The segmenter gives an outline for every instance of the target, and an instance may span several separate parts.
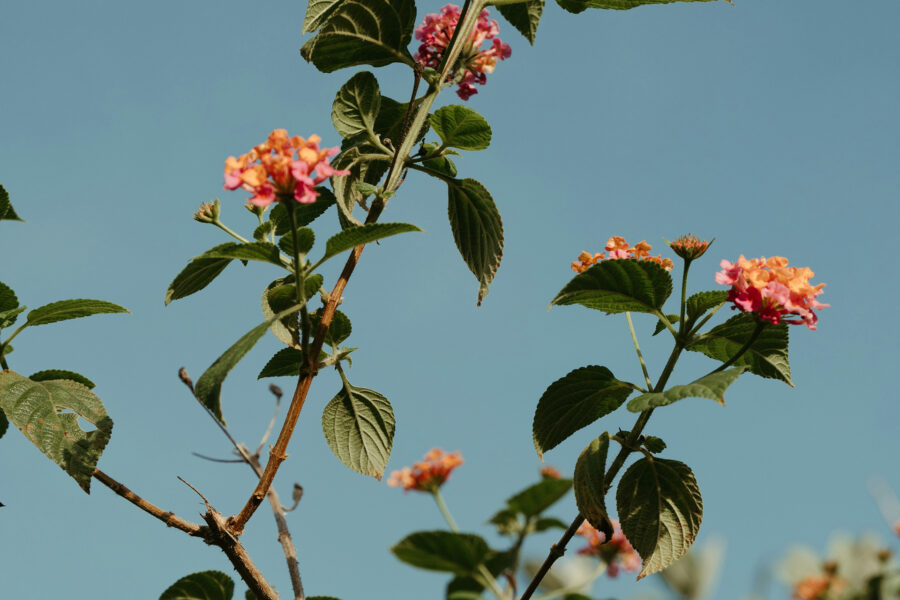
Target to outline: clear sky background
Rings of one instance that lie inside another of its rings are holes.
[[[514,50],[468,104],[493,124],[493,147],[458,160],[459,172],[488,186],[503,214],[506,239],[503,263],[483,307],[475,308],[476,284],[452,244],[443,185],[413,172],[383,218],[416,223],[428,234],[407,234],[366,249],[343,306],[354,322],[352,383],[380,391],[393,402],[398,426],[390,469],[410,464],[433,446],[462,451],[466,460],[444,491],[461,527],[495,539],[484,523],[506,497],[536,480],[539,463],[531,441],[531,420],[537,400],[550,383],[584,364],[605,364],[622,379],[640,380],[624,318],[576,307],[545,308],[572,275],[568,265],[581,250],[598,251],[613,233],[666,250],[662,241],[689,232],[718,240],[690,275],[694,290],[717,288],[712,278],[722,257],[783,255],[827,284],[819,330],[791,329],[793,388],[747,375],[728,391],[726,408],[695,398],[655,413],[648,431],[667,440],[666,456],[687,462],[695,470],[706,504],[700,542],[722,535],[728,547],[716,600],[737,599],[750,590],[759,568],[776,561],[796,541],[821,549],[834,529],[891,535],[866,487],[878,475],[900,490],[894,301],[899,291],[893,265],[900,190],[899,4],[894,0],[742,0],[570,14],[549,2],[533,48],[503,21],[500,35]],[[25,374],[46,368],[73,369],[93,378],[116,427],[99,466],[148,499],[195,521],[203,505],[175,476],[183,476],[227,515],[241,507],[255,482],[248,468],[200,461],[191,452],[228,457],[229,444],[177,380],[182,364],[196,378],[228,346],[261,320],[258,297],[276,268],[231,266],[209,289],[164,308],[165,288],[189,258],[227,239],[217,230],[190,220],[199,203],[221,196],[225,222],[249,233],[254,219],[241,208],[245,193],[221,191],[224,157],[246,151],[276,127],[339,144],[329,116],[338,87],[359,68],[324,76],[299,57],[304,2],[89,2],[8,2],[0,16],[0,177],[25,223],[3,222],[1,278],[31,307],[62,298],[95,297],[125,305],[134,314],[96,317],[28,331],[17,339],[10,367]],[[148,517],[95,482],[90,497],[13,429],[0,442],[0,557],[4,598],[154,598],[183,574],[210,569],[233,571],[222,554]],[[321,434],[320,411],[340,386],[332,371],[317,379],[276,484],[284,497],[298,480],[307,492],[290,519],[307,593],[343,598],[442,599],[444,577],[399,564],[387,548],[412,531],[444,526],[429,497],[404,493],[348,470],[333,457]],[[255,374],[280,345],[269,336],[227,378],[223,408],[237,438],[254,446],[270,418],[272,401]],[[268,508],[257,514],[243,539],[261,568],[283,593],[291,589]],[[634,418],[623,409],[546,455],[547,462],[570,474],[580,449],[603,429],[629,428]],[[664,335],[651,339],[652,318],[636,317],[651,371],[657,375],[670,348]],[[410,93],[406,69],[377,69],[383,93],[402,100]],[[627,598],[656,585],[623,578],[595,587],[595,596]],[[703,357],[689,357],[672,381],[683,384],[714,365]],[[322,241],[337,227],[333,211],[315,225]],[[576,512],[571,495],[554,512],[568,522]],[[543,558],[556,533],[527,548]],[[424,2],[417,20],[442,4]]]

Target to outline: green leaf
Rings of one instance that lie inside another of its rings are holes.
[[[367,71],[362,71],[353,76],[338,92],[333,104],[332,119],[335,128],[344,139],[357,134],[369,132],[375,134],[375,124],[380,108],[381,98],[377,80],[373,74]]]
[[[465,150],[475,151],[487,148],[491,140],[492,133],[489,123],[479,114],[470,108],[460,105],[449,105],[439,109],[429,116],[430,126],[440,138],[444,147],[453,147]]]
[[[566,495],[572,487],[572,480],[566,479],[547,478],[521,491],[507,500],[507,507],[529,518],[538,515]]]
[[[716,0],[557,0],[558,4],[567,11],[577,14],[589,8],[600,9],[628,10],[642,5],[661,4],[667,4],[677,2],[707,2]]]
[[[2,438],[8,428],[9,423],[4,413],[0,410],[0,438]]]
[[[19,314],[27,310],[27,306],[20,306],[15,308],[1,312],[0,313],[0,329],[8,327],[15,323]]]
[[[568,528],[568,524],[557,518],[551,517],[542,517],[537,519],[534,526],[536,532],[540,532],[552,529],[562,529],[564,530]]]
[[[763,330],[751,347],[732,364],[746,367],[753,373],[762,377],[778,379],[793,387],[788,357],[788,324],[774,325],[768,324]],[[701,336],[687,346],[687,350],[703,353],[713,359],[725,362],[737,353],[750,338],[756,327],[756,317],[750,313],[739,313]]]
[[[197,400],[209,409],[216,418],[224,424],[221,408],[221,386],[228,374],[237,364],[263,336],[274,321],[299,310],[301,305],[297,305],[285,311],[279,313],[255,327],[243,336],[223,353],[197,380],[194,389]]]
[[[660,310],[673,289],[670,275],[663,267],[652,261],[629,259],[612,259],[599,262],[573,278],[557,295],[551,302],[551,306],[577,304],[609,313],[634,312],[654,313]]]
[[[678,461],[656,458],[643,458],[632,465],[625,473],[619,483],[617,491],[617,508],[623,532],[644,561],[638,579],[664,569],[686,553],[696,537],[702,518],[702,501],[695,477],[688,466]]]
[[[278,249],[275,245],[268,242],[253,242],[249,243],[227,243],[217,246],[194,258],[193,260],[212,258],[228,259],[251,260],[266,262],[280,266],[284,266],[280,258],[280,254]]]
[[[218,258],[214,259],[200,259],[192,260],[175,278],[168,287],[165,297],[165,304],[168,305],[171,301],[185,297],[200,291],[212,282],[230,263],[231,259]]]
[[[448,210],[450,223],[456,245],[466,263],[480,283],[477,304],[480,305],[483,299],[487,295],[489,286],[495,275],[501,260],[504,241],[501,216],[490,193],[482,184],[475,180],[468,179],[448,181]]]
[[[327,442],[335,456],[346,466],[355,471],[381,480],[390,456],[395,428],[395,422],[392,408],[387,398],[372,390],[353,386],[346,382],[335,397],[326,405],[322,417],[322,427]]]
[[[422,569],[447,572],[459,575],[467,575],[475,572],[488,556],[489,548],[486,542],[478,535],[443,531],[424,531],[411,534],[390,549],[398,559],[406,563]]]
[[[90,390],[96,387],[95,383],[86,377],[78,373],[65,370],[42,370],[29,376],[29,380],[36,381],[63,380],[68,380],[77,382],[85,386]]]
[[[408,108],[408,103],[402,103],[385,96],[381,96],[381,107],[376,120],[375,127],[375,131],[386,139],[390,139],[396,148],[401,142],[401,137],[402,129]],[[419,142],[424,138],[429,128],[427,118],[421,129],[416,135],[416,141]],[[415,110],[410,115],[410,123],[415,116]]]
[[[265,319],[270,320],[275,318],[276,314],[286,310],[296,304],[296,288],[293,275],[277,279],[270,283],[264,291],[261,301],[262,312]],[[299,346],[299,325],[297,315],[287,311],[286,316],[272,320],[271,331],[282,342],[290,346]],[[305,295],[308,301],[316,295],[321,288],[323,277],[319,274],[312,274],[305,279]]]
[[[17,214],[11,204],[8,193],[2,185],[0,185],[0,220],[9,220],[24,221]]]
[[[26,325],[35,326],[99,314],[120,313],[130,313],[127,309],[113,303],[99,300],[83,299],[72,299],[54,302],[35,309],[29,312],[27,316]]]
[[[643,444],[646,449],[651,452],[657,454],[665,450],[666,446],[665,442],[661,438],[654,436],[647,436],[644,440]]]
[[[343,312],[336,310],[333,316],[325,338],[325,343],[333,346],[337,346],[348,338],[352,331],[352,325],[350,320]],[[311,315],[313,327],[312,331],[315,332],[318,328],[323,309],[319,309]]]
[[[0,312],[8,311],[16,308],[20,305],[18,299],[14,291],[4,283],[0,282]]]
[[[170,587],[160,596],[159,600],[231,600],[234,592],[234,582],[226,573],[210,570],[191,574],[180,579]]]
[[[705,398],[711,399],[724,406],[724,392],[746,369],[746,367],[736,367],[723,371],[709,374],[689,384],[675,386],[661,393],[650,393],[642,394],[630,400],[626,408],[630,411],[638,413],[654,408],[671,404],[679,400],[690,397]]]
[[[501,15],[511,24],[533,45],[535,40],[537,30],[541,17],[544,6],[544,0],[528,0],[530,1],[513,4],[505,4],[497,7]]]
[[[306,204],[297,203],[294,209],[294,217],[299,228],[309,225],[336,202],[334,194],[327,187],[319,186],[315,188],[318,196],[315,202]],[[280,203],[271,210],[269,220],[275,224],[275,235],[281,236],[290,232],[290,218],[284,205]]]
[[[700,292],[692,295],[686,300],[686,317],[689,323],[693,324],[707,311],[727,301],[728,292],[723,290],[716,290]]]
[[[539,456],[556,446],[577,431],[617,409],[633,391],[633,385],[617,380],[607,368],[599,366],[587,366],[573,371],[549,386],[540,399],[535,413],[533,425],[533,435],[535,446]]]
[[[302,34],[311,33],[320,27],[328,18],[331,14],[344,0],[310,0],[306,12],[301,32]]]
[[[657,322],[655,329],[652,335],[655,336],[659,333],[667,328],[665,324],[661,318]],[[676,314],[668,314],[665,315],[669,322],[669,323],[674,325],[680,321],[680,316]]]
[[[609,519],[605,503],[606,483],[606,463],[609,445],[609,434],[605,432],[593,441],[582,451],[577,461],[574,474],[574,488],[577,507],[592,526],[605,533],[607,540],[611,539],[613,528]]]
[[[482,593],[485,587],[474,578],[469,576],[456,576],[447,585],[445,596],[445,600],[484,600]]]
[[[87,387],[74,381],[60,380],[35,382],[12,371],[5,371],[0,374],[0,409],[13,424],[46,455],[64,469],[79,485],[85,492],[89,492],[93,471],[110,437],[113,424],[98,397]],[[79,417],[92,424],[97,428],[86,433],[79,425]]]
[[[302,227],[297,230],[298,248],[300,254],[305,255],[312,249],[315,239],[315,235],[313,230],[307,227]],[[288,256],[293,257],[293,237],[289,232],[279,239],[278,246]]]
[[[493,515],[488,522],[496,526],[497,532],[502,535],[514,535],[520,532],[522,528],[522,524],[516,511],[509,508],[504,508]]]
[[[255,241],[266,241],[267,236],[274,232],[276,226],[275,222],[270,219],[262,223],[254,230],[253,237]]]
[[[327,240],[325,254],[322,260],[325,260],[347,250],[398,234],[408,232],[422,232],[423,230],[414,225],[406,223],[369,223],[341,231]]]
[[[281,349],[270,359],[258,375],[258,379],[269,377],[288,376],[299,376],[300,368],[304,361],[302,351],[292,347]]]
[[[422,166],[430,172],[437,173],[442,178],[455,178],[457,174],[457,169],[452,160],[445,156],[442,156],[422,161]]]
[[[416,10],[413,0],[345,0],[336,5],[316,36],[308,41],[300,51],[303,58],[313,63],[320,71],[329,72],[352,66],[364,64],[379,67],[398,62],[413,66],[414,61],[407,47],[412,39]]]

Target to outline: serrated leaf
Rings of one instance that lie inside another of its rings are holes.
[[[411,534],[391,548],[391,552],[401,561],[422,569],[454,573],[458,575],[467,575],[475,572],[488,556],[489,548],[486,542],[478,535],[445,531],[424,531]]]
[[[27,306],[21,306],[1,312],[0,313],[0,329],[8,327],[15,323],[18,317],[18,315],[27,310]]]
[[[170,587],[160,596],[159,600],[231,600],[234,592],[234,581],[225,573],[210,570],[191,574],[180,579]]]
[[[429,174],[435,173],[444,177],[441,178],[455,178],[457,174],[457,169],[452,160],[445,156],[441,156],[429,159],[422,162],[422,167],[428,170]]]
[[[332,121],[335,128],[342,137],[346,138],[362,133],[374,133],[376,119],[379,113],[381,101],[380,92],[377,80],[373,74],[367,71],[362,71],[355,75],[343,85],[337,94],[332,107]]]
[[[701,292],[691,295],[686,302],[686,317],[688,322],[692,324],[707,311],[727,301],[728,292],[723,290],[715,290]]]
[[[468,576],[455,576],[447,585],[445,595],[445,600],[484,600],[482,593],[484,587],[475,578]]]
[[[313,247],[315,239],[315,235],[313,230],[307,227],[300,227],[297,231],[298,247],[299,253],[303,255],[307,254]],[[278,246],[288,256],[293,257],[293,237],[289,232],[279,239]]]
[[[552,529],[562,529],[564,530],[568,528],[568,524],[557,518],[551,517],[542,517],[535,521],[534,528],[536,532],[540,532]]]
[[[453,147],[465,150],[475,151],[487,148],[491,140],[492,133],[489,123],[479,114],[470,108],[460,105],[449,105],[439,109],[429,116],[429,120],[432,130],[441,138],[443,147]]]
[[[746,369],[746,367],[736,367],[723,371],[709,374],[689,384],[675,386],[661,393],[648,393],[637,396],[628,403],[627,407],[629,411],[638,413],[654,408],[668,405],[685,398],[694,397],[711,399],[724,406],[724,392]]]
[[[600,9],[627,10],[643,5],[660,4],[668,4],[676,2],[707,2],[716,0],[557,0],[558,4],[567,11],[577,14],[589,8]]]
[[[751,372],[762,377],[778,379],[793,387],[788,356],[789,329],[787,324],[773,325],[767,324],[751,347],[735,362],[733,366],[745,366]],[[713,359],[725,362],[735,355],[751,337],[756,327],[757,322],[755,316],[749,313],[740,313],[712,329],[687,346],[687,350],[703,353]]]
[[[352,325],[350,320],[343,312],[336,310],[333,316],[325,338],[325,343],[334,346],[339,345],[349,337],[352,331]],[[318,328],[323,309],[319,309],[311,315],[312,324],[313,326],[312,331],[315,332]]]
[[[368,145],[367,140],[353,138],[345,141],[341,154],[336,157],[332,163],[333,168],[340,170],[349,170],[351,174],[343,176],[333,176],[331,180],[335,195],[343,228],[349,228],[347,224],[362,225],[362,221],[353,216],[353,210],[363,200],[363,194],[357,189],[356,184],[361,181],[372,184],[376,184],[388,169],[390,157],[384,154],[381,149]],[[362,159],[362,154],[379,156],[383,159],[376,160]]]
[[[79,485],[84,491],[89,493],[92,473],[110,437],[113,424],[106,412],[101,401],[86,386],[73,381],[59,380],[35,382],[12,371],[0,372],[0,409],[13,424],[46,455],[64,469]],[[79,426],[79,417],[94,425],[97,429],[87,432]]]
[[[269,284],[263,293],[261,301],[262,312],[265,319],[273,319],[277,313],[284,311],[296,303],[296,290],[293,275],[275,280]],[[298,333],[299,329],[298,319],[296,315],[289,313],[285,317],[272,321],[271,332],[282,342],[290,346],[295,346],[299,345]],[[305,294],[308,301],[315,296],[321,288],[323,277],[319,274],[312,274],[305,279]]]
[[[536,450],[540,456],[566,439],[575,432],[617,409],[633,390],[631,384],[617,380],[607,368],[599,366],[587,366],[573,371],[549,386],[540,399],[535,413],[533,425],[533,436]]]
[[[505,4],[497,7],[501,15],[511,24],[533,45],[535,40],[537,30],[541,17],[544,6],[544,0],[528,0],[530,1],[513,4]]]
[[[375,125],[375,131],[386,139],[390,139],[396,148],[402,142],[401,137],[402,129],[408,108],[408,103],[402,103],[385,96],[381,96],[381,105]],[[420,131],[416,133],[416,142],[422,141],[429,129],[428,119],[426,119]],[[416,112],[414,109],[410,115],[410,123],[414,119]]]
[[[252,260],[270,263],[279,266],[284,266],[280,258],[280,254],[278,249],[274,244],[267,242],[253,242],[249,243],[227,243],[217,246],[194,258],[193,260],[213,258],[226,259]]]
[[[26,324],[30,326],[36,326],[98,314],[129,313],[127,309],[113,303],[105,301],[88,299],[71,299],[50,303],[35,309],[29,312],[26,319]]]
[[[547,478],[525,489],[511,497],[507,501],[507,507],[523,515],[527,518],[538,515],[567,494],[572,487],[572,480],[566,479]]]
[[[299,376],[300,368],[304,361],[302,351],[292,347],[280,349],[267,363],[258,375],[258,379],[270,377],[287,376]]]
[[[14,291],[4,283],[0,282],[0,312],[6,312],[19,307],[19,301]]]
[[[501,216],[490,193],[482,184],[475,180],[468,179],[448,181],[448,211],[450,223],[456,245],[467,265],[479,281],[478,306],[482,302],[501,262],[504,240]]]
[[[331,14],[344,0],[310,0],[308,4],[301,32],[302,34],[311,33],[320,27],[327,19]]]
[[[286,311],[280,312],[252,329],[225,351],[196,381],[194,390],[197,400],[209,409],[216,418],[224,424],[221,408],[221,387],[228,374],[237,364],[263,336],[273,321],[300,310],[300,305],[296,305]]]
[[[306,204],[297,203],[294,209],[294,217],[298,227],[303,227],[308,225],[321,215],[336,202],[335,196],[329,189],[322,186],[314,188],[318,194],[315,202]],[[284,205],[280,203],[271,210],[269,219],[275,226],[275,235],[280,236],[290,232],[290,218]]]
[[[655,336],[659,333],[667,328],[665,323],[660,319],[659,319],[652,335]],[[676,314],[668,314],[665,315],[668,320],[670,324],[674,325],[680,321],[680,316]]]
[[[193,259],[175,278],[168,287],[165,297],[165,304],[168,305],[171,301],[185,297],[200,291],[212,282],[230,263],[232,259],[219,258]]]
[[[625,473],[619,483],[616,496],[618,514],[623,532],[644,561],[638,579],[663,569],[685,554],[695,539],[702,519],[702,501],[695,477],[688,466],[678,461],[656,458],[643,458],[632,465]]]
[[[609,434],[605,432],[593,441],[582,451],[577,461],[574,474],[574,488],[576,503],[580,513],[584,516],[593,527],[605,533],[607,541],[612,539],[613,528],[609,519],[605,503],[606,485],[606,463],[609,445]]]
[[[643,443],[645,448],[649,451],[653,453],[657,454],[665,450],[666,446],[665,442],[661,438],[654,436],[647,436]]]
[[[275,231],[275,222],[270,219],[262,223],[254,230],[253,237],[255,241],[265,241],[268,236]]]
[[[654,313],[661,309],[672,290],[672,281],[670,275],[663,267],[652,261],[629,259],[610,259],[597,263],[572,279],[557,295],[551,302],[551,306],[577,304],[609,313],[634,312]]]
[[[329,72],[352,66],[365,64],[378,67],[398,62],[414,67],[414,61],[407,47],[411,41],[416,12],[413,0],[344,0],[331,9],[331,13],[322,25],[317,35],[306,43],[300,51],[303,58],[313,63],[320,71]]]
[[[341,231],[327,240],[325,254],[322,260],[325,260],[350,249],[405,232],[422,232],[423,230],[414,225],[406,223],[369,223]]]
[[[327,442],[335,456],[347,467],[357,472],[381,480],[390,456],[395,428],[395,422],[392,408],[388,400],[379,393],[369,389],[353,386],[346,382],[340,391],[325,407],[322,417],[322,427]]]
[[[9,220],[24,221],[17,214],[11,204],[8,193],[2,185],[0,185],[0,220]]]
[[[74,381],[80,383],[90,389],[97,387],[90,379],[78,373],[66,370],[42,370],[29,376],[29,380],[36,381],[63,380]]]

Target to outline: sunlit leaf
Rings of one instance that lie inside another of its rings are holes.
[[[160,596],[159,600],[231,600],[234,592],[234,582],[227,574],[217,571],[204,571],[191,574],[180,579],[170,587]]]
[[[630,400],[626,408],[632,412],[641,412],[654,408],[668,405],[685,398],[693,397],[711,399],[724,406],[724,392],[746,369],[746,367],[736,367],[705,376],[689,384],[675,386],[663,392],[642,394]]]
[[[322,427],[327,442],[333,453],[345,465],[352,470],[381,480],[391,453],[395,426],[393,410],[388,400],[379,393],[369,389],[353,386],[346,383],[332,400],[326,405],[322,417]]]

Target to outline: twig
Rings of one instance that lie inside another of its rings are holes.
[[[269,387],[270,392],[276,397],[275,410],[272,418],[264,434],[261,439],[257,449],[254,454],[258,456],[261,452],[273,429],[277,420],[278,413],[280,408],[280,404],[283,393],[279,386],[272,384]]]
[[[258,600],[280,600],[278,595],[252,561],[244,548],[237,539],[228,529],[225,518],[213,508],[208,506],[204,518],[213,536],[213,543],[222,549],[232,564]]]
[[[229,459],[223,459],[212,457],[195,452],[191,454],[197,457],[211,462],[224,463],[241,463],[245,462],[243,458]]]
[[[171,512],[165,511],[139,496],[124,485],[100,470],[96,468],[93,473],[93,477],[105,485],[118,495],[124,498],[142,510],[162,521],[168,526],[177,528],[193,536],[206,538],[208,533],[207,528],[182,519]]]

